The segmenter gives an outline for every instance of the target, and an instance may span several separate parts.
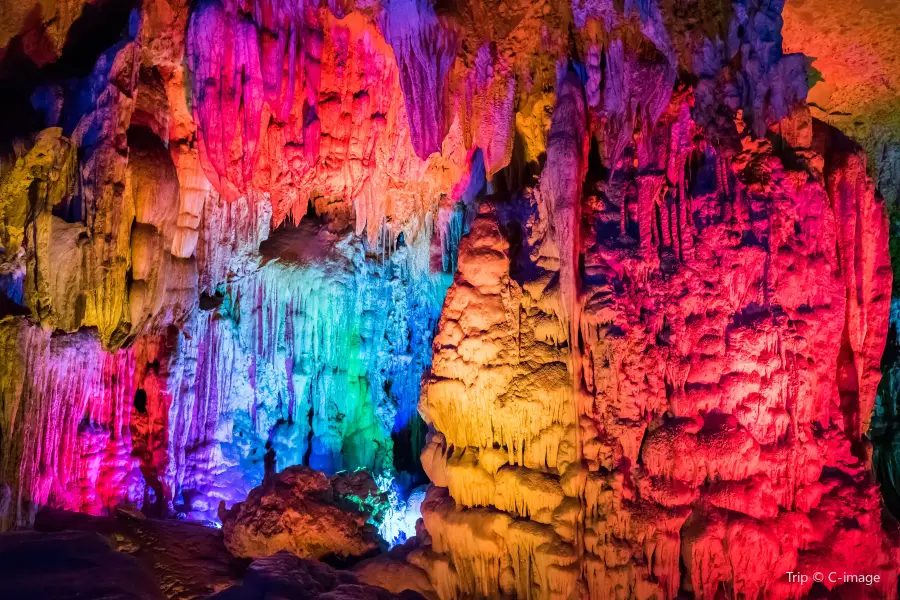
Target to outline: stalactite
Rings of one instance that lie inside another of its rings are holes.
[[[447,114],[447,75],[456,57],[457,41],[455,32],[444,25],[436,15],[428,0],[391,0],[384,4],[384,15],[381,27],[386,40],[394,50],[400,75],[400,84],[403,90],[413,146],[420,158],[424,159],[434,152],[440,151],[442,142],[449,129]]]
[[[458,144],[458,134],[452,134],[446,82],[456,51],[455,33],[440,22],[428,2],[398,2],[383,8],[379,34],[376,25],[357,12],[338,19],[328,8],[263,2],[248,15],[235,6],[212,0],[199,4],[191,17],[187,47],[192,66],[192,85],[202,165],[210,181],[224,199],[230,201],[262,191],[270,192],[276,226],[289,216],[296,222],[305,214],[307,203],[314,195],[339,196],[354,209],[357,233],[366,233],[373,244],[387,222],[397,235],[409,222],[454,182],[461,166],[444,143]]]
[[[6,366],[3,376],[2,402],[5,410],[3,463],[4,483],[9,486],[10,502],[3,516],[3,528],[27,525],[37,509],[46,504],[100,515],[122,501],[140,503],[144,482],[136,459],[131,456],[131,433],[129,427],[134,391],[134,354],[129,350],[112,354],[104,351],[96,335],[88,332],[53,338],[46,332],[20,319],[3,329]]]
[[[577,344],[578,319],[579,257],[581,252],[580,233],[581,216],[580,201],[582,193],[581,186],[587,167],[588,142],[586,117],[582,90],[579,81],[570,74],[561,84],[548,141],[546,176],[541,179],[541,195],[547,202],[544,218],[548,220],[559,255],[559,265],[561,313],[559,317],[569,329],[569,339],[571,346]]]
[[[416,373],[429,362],[430,336],[412,334],[431,331],[442,292],[440,277],[420,271],[418,255],[428,251],[429,237],[406,237],[409,243],[379,259],[366,259],[363,244],[357,239],[301,228],[277,231],[267,245],[280,238],[287,249],[294,241],[309,244],[309,255],[288,255],[222,287],[225,298],[220,310],[200,314],[174,355],[170,378],[174,429],[169,452],[173,459],[166,479],[175,496],[184,495],[185,512],[194,518],[213,518],[220,499],[229,504],[240,499],[261,479],[264,444],[270,441],[280,466],[305,463],[329,472],[362,466],[378,473],[393,474],[391,433],[409,426],[419,394]],[[323,264],[315,260],[320,250],[327,256]]]

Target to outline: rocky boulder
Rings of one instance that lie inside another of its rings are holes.
[[[220,509],[226,548],[236,556],[257,558],[271,555],[283,550],[302,558],[321,558],[329,556],[353,557],[362,556],[378,550],[382,542],[370,520],[380,512],[381,502],[377,487],[369,474],[358,472],[350,475],[338,474],[330,479],[322,473],[305,466],[293,466],[269,478],[260,486],[251,491],[246,501],[236,504],[229,510]]]

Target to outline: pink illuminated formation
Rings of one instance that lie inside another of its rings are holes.
[[[871,156],[842,132],[812,117],[806,94],[816,75],[807,56],[782,51],[782,0],[465,0],[450,4],[419,0],[148,0],[119,8],[76,0],[0,29],[0,84],[22,89],[7,102],[21,118],[0,127],[0,139],[11,149],[0,168],[0,530],[32,527],[45,507],[124,518],[150,536],[144,517],[185,519],[225,528],[208,539],[225,554],[256,560],[236,594],[263,594],[287,573],[317,593],[391,599],[308,559],[355,562],[358,578],[396,593],[412,589],[431,600],[588,598],[594,600],[897,598],[900,551],[897,523],[896,362],[889,212],[867,169],[879,169],[882,188],[899,189],[900,153]],[[7,64],[28,59],[32,69],[9,74]]]
[[[301,3],[270,1],[255,3],[250,13],[242,12],[236,2],[203,1],[191,17],[188,34],[197,135],[205,172],[217,191],[232,200],[254,187],[271,193],[276,225],[288,216],[298,221],[312,196],[335,196],[351,204],[356,212],[357,234],[367,230],[371,240],[375,240],[386,217],[396,221],[394,236],[414,213],[426,211],[431,197],[447,187],[447,173],[460,170],[461,157],[428,157],[439,151],[450,126],[447,75],[456,53],[455,34],[442,25],[427,2],[400,0],[385,6],[380,17],[381,30],[360,14],[340,15]]]

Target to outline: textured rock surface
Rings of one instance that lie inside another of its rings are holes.
[[[895,596],[897,540],[882,530],[879,493],[868,469],[867,439],[887,327],[891,279],[886,211],[868,179],[863,151],[795,106],[794,59],[760,51],[780,29],[775,4],[761,8],[743,34],[744,75],[720,68],[701,54],[693,65],[704,78],[693,91],[659,98],[658,89],[616,88],[616,63],[652,73],[662,62],[613,43],[603,50],[601,80],[614,83],[594,93],[586,80],[587,108],[602,107],[598,120],[580,104],[579,81],[570,77],[560,86],[539,183],[520,196],[500,197],[483,207],[460,246],[458,270],[442,311],[431,376],[420,410],[436,430],[423,454],[423,465],[436,486],[422,508],[432,547],[409,557],[428,572],[440,597],[515,596],[676,597],[682,589],[710,599],[725,589],[744,597],[795,597],[811,590],[787,580],[786,572],[848,568],[881,574],[877,595]],[[736,76],[736,82],[766,79],[764,88],[718,108],[708,86]],[[598,131],[604,171],[587,170],[585,127]],[[665,57],[668,45],[652,11],[642,20],[645,34]],[[649,112],[640,119],[614,111],[632,93]],[[754,137],[769,124],[780,136],[775,143]],[[617,13],[609,6],[605,28],[615,36]],[[746,18],[736,6],[735,21]]]
[[[875,408],[870,435],[873,445],[873,469],[881,485],[882,493],[886,506],[894,516],[900,512],[900,437],[897,426],[900,421],[900,355],[898,351],[900,344],[897,334],[897,324],[900,317],[900,307],[896,298],[892,298],[890,331],[882,363],[883,376]]]
[[[430,361],[431,334],[444,288],[441,274],[428,275],[429,241],[424,235],[376,258],[366,258],[365,246],[348,234],[306,228],[278,233],[267,244],[265,257],[255,256],[241,263],[245,277],[207,296],[217,307],[195,313],[180,334],[172,331],[143,336],[128,349],[106,352],[97,336],[89,331],[57,338],[19,318],[6,324],[3,340],[11,360],[4,365],[6,420],[5,480],[14,499],[11,519],[28,522],[29,506],[46,504],[100,514],[125,498],[158,516],[181,511],[198,520],[215,520],[218,501],[239,502],[262,478],[267,441],[275,449],[278,468],[305,462],[328,472],[363,467],[389,478],[394,471],[394,434],[408,455],[419,452],[414,441],[420,372]],[[202,234],[200,248],[213,248],[214,239]],[[51,413],[60,419],[48,431],[43,424]]]
[[[82,79],[41,81],[33,96],[38,107],[52,91],[55,109],[44,114],[49,129],[17,143],[17,156],[2,169],[3,258],[0,276],[4,306],[29,318],[6,321],[3,336],[14,360],[5,365],[3,442],[4,526],[29,523],[33,508],[43,504],[102,513],[124,498],[159,516],[182,512],[195,519],[215,519],[217,502],[241,500],[262,477],[266,441],[273,443],[279,467],[305,462],[328,471],[364,466],[378,474],[385,490],[394,488],[394,437],[401,442],[399,469],[415,472],[421,425],[416,416],[420,374],[430,361],[430,340],[446,283],[441,267],[455,251],[452,242],[437,242],[438,213],[452,214],[455,198],[469,192],[466,183],[447,197],[450,207],[438,208],[439,195],[463,176],[472,181],[458,132],[449,138],[452,151],[423,162],[412,148],[396,63],[372,13],[337,20],[328,8],[301,11],[309,27],[302,42],[312,57],[299,80],[286,65],[281,105],[298,112],[297,121],[253,113],[271,140],[244,153],[240,135],[233,150],[256,160],[236,171],[220,168],[202,132],[216,128],[222,141],[222,117],[244,109],[191,96],[190,82],[207,82],[206,67],[228,82],[231,66],[213,64],[202,43],[234,25],[257,40],[257,29],[235,5],[203,4],[189,16],[187,3],[158,1],[132,13],[124,41],[102,53]],[[270,76],[276,78],[296,48],[288,49],[286,30],[277,43],[261,33]],[[311,206],[313,220],[328,223],[271,240],[267,254],[258,247],[287,216],[298,221]],[[47,432],[47,410],[76,397]],[[283,6],[262,7],[254,19],[285,18]],[[450,121],[445,122],[429,135],[440,142]],[[74,334],[50,342],[49,330]],[[423,119],[438,118],[432,108],[420,108]],[[102,374],[100,366],[107,360],[119,366]],[[267,87],[267,111],[278,102]],[[444,258],[432,259],[432,239]],[[308,151],[297,145],[308,137]]]
[[[847,151],[841,134],[817,124],[813,143],[824,154],[795,155],[803,169],[785,167],[766,141],[751,141],[715,175],[693,170],[687,195],[668,200],[659,210],[677,209],[681,200],[692,203],[691,219],[641,227],[641,187],[648,177],[627,169],[582,196],[583,269],[574,309],[563,288],[564,259],[556,257],[554,230],[540,215],[559,215],[539,205],[548,201],[543,183],[518,206],[484,204],[460,250],[460,266],[442,312],[431,378],[421,412],[437,431],[423,453],[423,465],[436,486],[422,508],[432,547],[410,558],[428,572],[440,597],[491,596],[495,590],[519,596],[566,596],[582,588],[593,597],[674,597],[684,588],[709,599],[723,586],[746,596],[790,597],[807,592],[785,578],[788,571],[851,569],[881,574],[881,595],[895,595],[897,543],[882,531],[879,494],[867,466],[866,416],[872,412],[887,322],[890,282],[885,215],[865,175],[862,151]],[[575,321],[579,338],[572,350],[567,324]],[[500,231],[515,231],[517,254]],[[634,197],[621,189],[637,184]]]
[[[422,596],[412,592],[392,593],[380,588],[362,584],[351,573],[336,570],[316,561],[300,559],[286,552],[281,552],[276,555],[254,561],[249,568],[243,582],[238,586],[233,587],[210,597],[210,600],[263,600],[274,597],[326,598],[336,600],[390,600],[395,599],[416,600]]]
[[[99,3],[103,0],[30,0],[25,2],[5,3],[0,7],[0,49],[6,50],[0,56],[1,61],[15,44],[20,44],[22,52],[39,66],[43,66],[58,59],[62,53],[70,29],[83,13],[86,7]]]
[[[367,523],[373,516],[372,508],[378,508],[384,499],[378,497],[378,489],[371,477],[361,471],[352,482],[350,476],[339,474],[330,479],[321,473],[304,466],[293,466],[267,478],[261,486],[253,489],[245,501],[239,503],[221,516],[226,547],[235,556],[256,558],[272,555],[283,549],[299,557],[320,559],[328,556],[357,557],[377,551],[380,543],[375,528]]]
[[[849,4],[838,2],[805,2],[798,0],[787,3],[785,9],[785,45],[795,49],[803,48],[806,54],[815,58],[813,65],[816,72],[810,94],[810,107],[815,116],[833,125],[860,142],[868,154],[868,167],[886,202],[891,223],[891,258],[894,269],[893,303],[897,302],[900,279],[897,274],[900,263],[900,245],[896,242],[900,224],[900,142],[900,96],[896,91],[900,81],[900,51],[892,40],[900,24],[900,6],[891,2],[864,2]],[[900,415],[897,409],[898,390],[896,380],[900,367],[896,352],[896,344],[891,334],[883,362],[884,377],[869,436],[873,440],[875,469],[889,507],[895,515],[900,513],[897,476],[900,451],[896,439]],[[897,325],[898,311],[892,307],[891,320],[892,331]]]
[[[826,121],[867,145],[880,146],[866,149],[884,151],[883,143],[900,141],[900,122],[897,90],[900,85],[900,52],[893,40],[900,25],[900,7],[896,3],[877,0],[849,3],[828,0],[816,2],[800,0],[791,0],[785,3],[784,22],[785,47],[815,58],[813,66],[819,74],[810,91],[809,99],[814,116]]]
[[[117,552],[101,535],[81,532],[64,532],[53,534],[29,532],[17,532],[0,535],[0,558],[2,562],[0,569],[0,594],[8,600],[23,600],[37,598],[49,600],[73,598],[106,598],[112,600],[160,600],[165,597],[158,591],[152,574],[135,559]]]
[[[437,595],[427,573],[407,560],[410,553],[419,548],[424,537],[420,537],[424,532],[419,528],[416,537],[404,544],[393,547],[390,551],[373,558],[362,561],[353,566],[352,571],[363,583],[380,587],[395,593],[400,593],[406,590],[413,591],[429,599],[437,599]]]
[[[147,519],[132,509],[120,507],[115,518],[99,517],[53,510],[42,510],[36,518],[36,532],[0,533],[0,554],[3,558],[0,591],[4,599],[47,598],[91,598],[192,600],[210,598],[271,598],[275,594],[284,597],[376,598],[382,600],[401,597],[413,600],[420,596],[409,592],[394,594],[362,581],[349,572],[337,570],[319,562],[299,559],[285,552],[253,562],[234,558],[226,551],[221,531],[182,521]],[[415,568],[403,563],[407,570]]]
[[[236,559],[226,551],[221,531],[185,521],[152,519],[145,518],[134,509],[121,504],[115,511],[115,517],[99,517],[50,509],[40,510],[35,521],[35,529],[48,535],[66,535],[58,532],[84,532],[100,535],[118,552],[114,555],[132,558],[151,574],[155,589],[170,600],[193,600],[203,598],[238,583],[247,566],[247,561]]]
[[[203,165],[211,183],[228,199],[254,188],[272,193],[275,225],[288,217],[297,220],[305,214],[309,200],[318,196],[335,197],[355,210],[357,233],[365,232],[374,243],[386,221],[393,238],[434,207],[439,194],[454,183],[453,172],[461,170],[463,153],[458,150],[437,155],[450,126],[445,89],[448,69],[456,54],[452,35],[443,31],[429,4],[398,1],[384,7],[381,34],[371,19],[372,9],[346,16],[326,8],[298,7],[277,0],[262,2],[250,14],[241,12],[239,4],[213,1],[201,3],[189,22],[188,52],[192,64],[194,108]]]
[[[140,349],[133,348],[114,355],[103,351],[98,337],[87,330],[73,335],[56,336],[20,318],[5,322],[2,330],[2,394],[4,414],[2,465],[4,493],[3,528],[28,525],[39,507],[47,504],[71,510],[98,513],[111,508],[123,500],[140,502],[145,491],[140,462],[132,453],[134,439],[130,428],[134,388],[132,379]]]

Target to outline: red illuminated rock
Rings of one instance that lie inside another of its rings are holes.
[[[708,112],[711,89],[735,75],[728,69],[693,90],[677,89],[662,96],[630,73],[658,73],[664,86],[670,37],[657,27],[663,17],[652,8],[642,16],[642,33],[662,55],[650,60],[617,41],[604,49],[603,87],[586,90],[588,127],[599,139],[603,172],[585,171],[578,127],[585,117],[560,86],[540,182],[526,193],[485,204],[460,246],[459,268],[445,304],[434,347],[434,364],[420,410],[436,430],[423,454],[423,465],[436,485],[422,509],[432,545],[409,559],[429,572],[439,596],[489,596],[495,589],[522,597],[554,597],[582,593],[598,598],[674,598],[683,589],[710,600],[725,588],[745,597],[796,597],[810,592],[811,582],[788,581],[787,571],[831,572],[837,565],[880,576],[871,594],[894,598],[898,541],[880,526],[878,490],[868,469],[867,415],[872,412],[887,327],[891,282],[885,211],[870,179],[861,175],[864,153],[840,134],[795,108],[794,57],[760,57],[744,64],[750,78],[769,77],[764,89],[784,88],[772,96],[759,96],[728,122]],[[742,51],[753,57],[766,20],[759,14],[753,29],[743,29]],[[596,4],[584,10],[616,32],[617,11]],[[792,148],[756,136],[770,125],[786,136]],[[549,358],[562,370],[554,380],[540,364]],[[481,274],[497,272],[495,292]],[[646,108],[636,116],[621,105]]]
[[[305,214],[309,200],[319,196],[336,196],[355,210],[357,233],[368,230],[369,239],[376,240],[386,219],[397,234],[415,217],[429,211],[438,193],[448,188],[463,156],[459,151],[440,153],[452,121],[447,93],[448,72],[457,51],[453,34],[442,26],[428,3],[396,2],[384,7],[380,30],[364,11],[335,16],[329,9],[310,6],[296,9],[280,2],[266,2],[250,14],[238,12],[235,6],[213,0],[201,3],[190,19],[188,47],[194,73],[195,110],[203,167],[214,187],[230,201],[252,189],[271,192],[276,225],[289,216],[296,221]]]
[[[437,486],[422,509],[433,547],[410,558],[431,574],[437,593],[487,595],[491,589],[548,597],[585,587],[598,598],[611,597],[619,587],[630,597],[674,597],[681,588],[712,599],[723,584],[753,598],[765,589],[778,598],[803,593],[784,573],[846,569],[879,574],[878,595],[893,596],[897,545],[880,527],[878,490],[868,469],[865,432],[880,374],[876,365],[886,336],[890,282],[885,217],[870,180],[859,177],[862,153],[834,130],[814,122],[813,150],[777,155],[768,142],[742,137],[743,151],[725,160],[711,146],[688,167],[692,186],[656,185],[663,198],[641,213],[641,172],[628,167],[579,194],[582,267],[573,319],[553,220],[561,215],[540,205],[556,198],[542,187],[518,206],[483,208],[460,247],[459,270],[447,297],[435,345],[433,370],[420,410],[437,431],[423,454],[423,465]],[[499,232],[523,230],[517,255]],[[569,318],[577,322],[577,352],[570,351]],[[689,220],[679,218],[682,203],[690,204]],[[495,289],[482,274],[495,272]]]

